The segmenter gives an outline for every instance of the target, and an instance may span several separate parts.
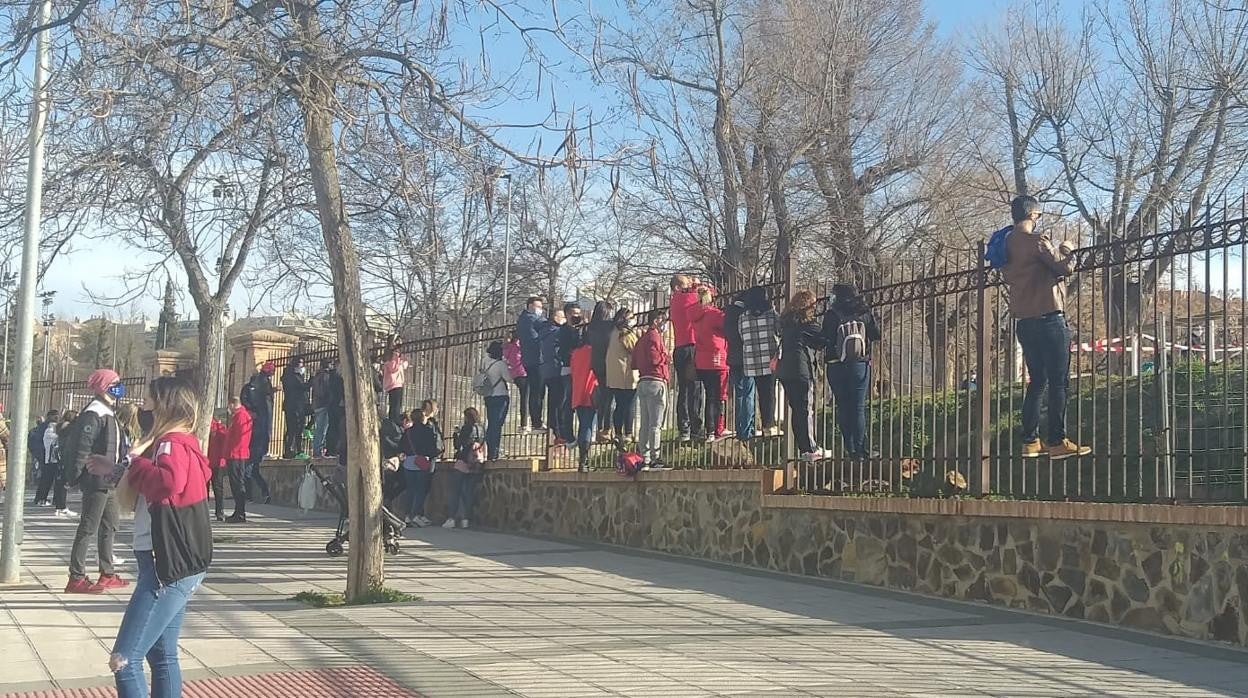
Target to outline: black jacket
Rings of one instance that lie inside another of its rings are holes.
[[[560,366],[565,368],[570,367],[571,355],[574,350],[582,346],[585,342],[585,325],[576,326],[566,323],[558,328],[558,344],[557,355]]]
[[[527,366],[536,366],[540,360],[540,338],[539,331],[543,322],[542,317],[526,308],[518,317],[516,330],[521,346],[522,361]]]
[[[735,301],[726,307],[724,313],[724,334],[727,344],[727,363],[730,369],[740,369],[743,365],[743,341],[740,330],[739,321],[745,310],[743,301]]]
[[[284,397],[283,405],[285,413],[302,415],[306,412],[309,396],[310,381],[306,381],[296,370],[294,366],[287,366],[282,376],[281,381]]]
[[[612,332],[615,324],[610,320],[591,320],[584,331],[584,341],[591,346],[591,365],[600,382],[606,381],[605,371],[608,349]]]
[[[815,377],[818,354],[825,346],[826,342],[820,325],[813,321],[801,323],[790,317],[782,317],[780,328],[780,341],[781,353],[777,368],[776,377],[782,380],[798,380],[813,381]]]
[[[441,436],[435,422],[427,422],[423,424],[415,424],[405,432],[403,450],[405,454],[426,457],[435,462],[441,454],[442,450]]]
[[[485,438],[483,425],[479,424],[470,425],[464,424],[454,433],[455,459],[469,463],[472,448],[475,443],[484,443]]]
[[[257,372],[250,380],[252,388],[249,400],[243,401],[244,405],[256,419],[264,418],[266,422],[272,418],[274,389],[271,376],[263,372]]]
[[[312,379],[309,384],[311,391],[314,409],[325,409],[337,406],[342,398],[336,393],[342,382],[334,380],[337,375],[336,371],[320,370]]]
[[[121,435],[113,408],[105,405],[97,399],[93,399],[66,429],[58,434],[58,442],[61,452],[63,466],[71,484],[76,483],[82,492],[105,491],[113,487],[106,478],[91,474],[85,468],[87,458],[92,455],[102,455],[110,457],[116,462],[120,462]]]
[[[837,345],[837,334],[838,328],[842,323],[855,320],[863,321],[866,331],[866,351],[862,361],[866,361],[870,351],[870,343],[881,340],[882,334],[877,322],[870,310],[864,304],[849,308],[843,305],[833,304],[826,312],[823,318],[822,331],[827,347],[825,358],[826,362],[838,362],[840,358],[841,347]]]

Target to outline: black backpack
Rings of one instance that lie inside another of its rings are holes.
[[[256,410],[254,405],[255,393],[255,388],[254,381],[249,380],[242,387],[239,398],[242,405],[250,411],[254,413]]]

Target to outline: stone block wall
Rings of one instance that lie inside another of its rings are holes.
[[[502,472],[487,473],[477,519],[492,528],[615,544],[804,575],[837,579],[1126,626],[1170,635],[1248,644],[1248,530],[1230,525],[1246,515],[1239,508],[1173,507],[939,500],[874,500],[773,495],[778,471],[701,471],[646,474],[631,482],[610,474]]]

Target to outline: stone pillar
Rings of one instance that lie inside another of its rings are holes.
[[[271,360],[283,359],[291,354],[299,341],[296,336],[269,330],[257,330],[234,335],[228,338],[231,349],[227,362],[227,399],[238,396],[244,382],[250,380],[264,363]],[[273,381],[275,387],[269,446],[270,453],[280,451],[279,445],[284,432],[284,423],[282,408],[283,395],[280,388],[280,367],[275,373]]]
[[[198,363],[196,355],[183,352],[168,350],[158,350],[147,356],[147,366],[149,373],[152,377],[171,376],[195,369]]]

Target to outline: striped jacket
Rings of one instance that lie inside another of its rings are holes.
[[[773,308],[761,313],[748,310],[741,314],[739,328],[743,346],[743,361],[742,368],[745,376],[755,377],[768,375],[773,372],[772,363],[779,353],[779,318]]]

